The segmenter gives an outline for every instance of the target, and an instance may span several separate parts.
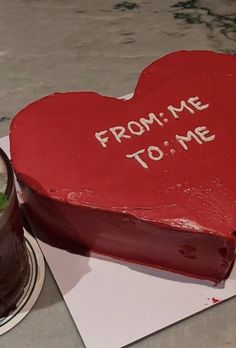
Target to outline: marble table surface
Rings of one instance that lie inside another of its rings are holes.
[[[18,110],[35,99],[55,91],[92,90],[111,96],[120,96],[133,91],[140,71],[153,60],[171,51],[181,49],[205,49],[236,54],[236,0],[230,0],[153,0],[147,1],[135,0],[124,2],[117,0],[40,0],[0,0],[0,136],[8,135],[10,120]],[[39,300],[29,315],[14,329],[0,338],[0,348],[34,347],[67,348],[84,347],[81,339],[78,333],[51,274],[47,268],[45,285]],[[184,347],[210,347],[219,348],[236,346],[236,298],[234,298],[159,332],[132,345],[138,348],[163,347],[167,348]]]

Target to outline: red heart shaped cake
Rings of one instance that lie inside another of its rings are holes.
[[[44,231],[49,241],[68,248],[72,245],[106,255],[217,282],[227,277],[232,267],[235,255],[236,225],[235,135],[236,129],[236,57],[205,51],[180,51],[168,55],[156,61],[143,71],[132,99],[126,100],[107,97],[91,92],[57,93],[34,102],[18,113],[12,122],[10,136],[12,162],[23,191],[30,218]]]

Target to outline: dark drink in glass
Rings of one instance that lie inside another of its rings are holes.
[[[10,162],[1,148],[0,149],[0,318],[7,316],[11,311],[15,309],[18,301],[23,294],[25,285],[26,285],[29,277],[29,268],[28,257],[21,220],[20,212],[17,200],[14,183],[14,177]]]

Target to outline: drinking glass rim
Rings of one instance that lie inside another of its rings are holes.
[[[10,161],[8,157],[1,147],[0,148],[0,158],[1,156],[6,166],[7,170],[7,183],[6,188],[4,194],[7,197],[5,198],[9,198],[12,191],[13,182],[14,178],[13,176],[13,172]]]

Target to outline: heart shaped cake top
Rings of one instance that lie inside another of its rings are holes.
[[[205,51],[179,51],[168,55],[156,61],[144,70],[141,75],[133,96],[130,100],[117,99],[90,92],[57,93],[34,102],[18,113],[11,125],[11,151],[14,167],[18,177],[30,187],[43,195],[74,205],[83,206],[111,211],[129,213],[141,219],[158,222],[162,225],[192,231],[217,233],[233,240],[236,226],[235,132],[236,128],[236,57]]]

